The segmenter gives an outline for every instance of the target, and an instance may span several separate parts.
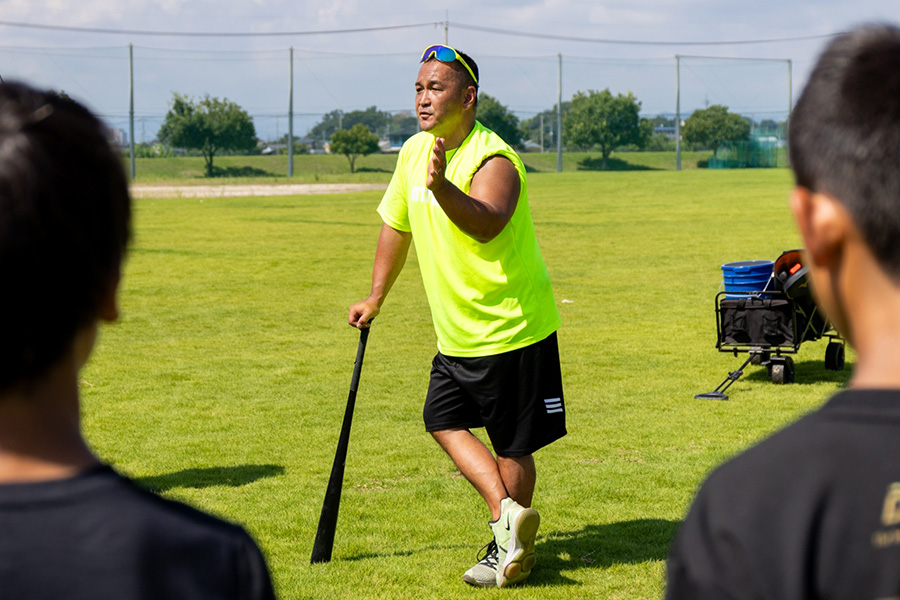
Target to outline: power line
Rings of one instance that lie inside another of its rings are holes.
[[[135,30],[66,26],[8,21],[0,21],[0,25],[26,28],[104,34],[183,37],[277,37],[346,34],[429,27],[453,26],[457,28],[496,34],[562,41],[618,45],[667,46],[715,46],[765,44],[817,40],[834,37],[844,32],[806,36],[749,40],[717,41],[662,41],[630,40],[568,36],[487,27],[455,22],[435,22],[362,28],[309,31],[263,32],[197,32],[175,31]]]
[[[674,46],[706,46],[739,45],[777,43],[814,40],[839,36],[842,32],[810,36],[769,39],[707,42],[653,41],[624,40],[567,36],[493,28],[453,22],[448,24],[461,29],[515,36],[548,39],[561,41],[595,43],[618,45]]]
[[[136,35],[147,36],[204,37],[274,37],[320,35],[341,34],[371,32],[424,27],[433,27],[443,25],[443,23],[426,23],[351,29],[308,31],[276,32],[190,32],[134,30],[65,26],[5,21],[0,21],[0,25],[15,27],[88,33]]]

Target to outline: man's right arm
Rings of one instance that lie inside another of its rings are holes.
[[[413,234],[395,229],[383,223],[376,250],[372,279],[372,286],[370,294],[367,298],[351,306],[349,310],[348,323],[360,329],[368,327],[371,320],[380,312],[380,308],[405,263]]]

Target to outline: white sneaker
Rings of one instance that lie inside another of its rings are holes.
[[[524,581],[530,574],[535,562],[535,540],[541,517],[535,509],[523,507],[510,498],[505,498],[501,504],[501,517],[491,525],[498,551],[498,564],[496,576],[496,585],[501,588]]]
[[[474,566],[467,570],[463,576],[463,580],[471,585],[479,587],[492,587],[496,586],[498,560],[498,551],[496,543],[493,539],[481,549],[485,554]]]

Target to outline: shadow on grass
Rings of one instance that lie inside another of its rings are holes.
[[[606,170],[603,167],[603,158],[587,157],[577,162],[577,169],[587,171],[637,171],[660,170],[643,165],[635,165],[618,158],[608,158]]]
[[[380,168],[359,167],[355,169],[355,173],[392,173],[394,171]]]
[[[670,546],[681,522],[658,519],[639,519],[601,525],[588,525],[580,530],[571,532],[556,532],[539,537],[536,549],[538,562],[529,582],[540,585],[572,585],[574,581],[564,576],[563,572],[592,567],[607,568],[616,565],[642,563],[648,561],[665,560],[668,556]]]
[[[665,560],[668,556],[670,545],[681,522],[659,519],[641,519],[601,525],[589,525],[575,532],[555,532],[539,536],[536,546],[537,565],[529,579],[530,584],[549,586],[577,585],[576,581],[565,576],[565,572],[585,568],[606,568],[621,564],[637,564],[652,560]],[[412,557],[421,552],[434,551],[434,546],[427,548],[387,552],[367,552],[339,558],[343,561],[359,561],[389,557]],[[444,546],[448,550],[456,547]]]
[[[134,247],[129,249],[129,253],[143,254],[150,254],[175,255],[180,256],[207,256],[210,254],[205,251],[196,251],[168,248],[148,248]]]
[[[827,370],[824,365],[824,361],[810,360],[794,361],[795,372],[794,382],[788,385],[807,385],[825,382],[829,382],[837,384],[839,388],[846,388],[852,375],[852,363],[847,362],[844,369],[840,371]],[[749,364],[743,368],[743,373],[737,381],[772,384],[771,375],[766,367]],[[704,392],[713,390],[728,377],[730,372],[738,369],[747,357],[740,355],[730,363],[723,363],[721,378],[716,380],[710,380],[709,390],[704,390]],[[734,392],[730,387],[724,393],[729,394]]]
[[[246,177],[275,177],[277,174],[259,168],[247,166],[239,167],[232,166],[226,167],[221,167],[213,166],[212,178]]]
[[[161,475],[142,477],[135,480],[140,486],[155,492],[162,492],[175,488],[192,488],[196,489],[219,486],[239,487],[264,478],[278,476],[285,472],[284,467],[277,465],[239,465],[241,466],[200,468],[186,469],[178,472]]]
[[[844,369],[840,371],[827,370],[824,365],[824,345],[822,360],[809,359],[809,360],[794,361],[795,373],[795,379],[792,385],[806,385],[825,382],[837,383],[842,386],[846,385],[852,375],[852,364],[847,362]],[[744,370],[744,380],[757,382],[771,382],[771,377],[766,367],[749,365]]]

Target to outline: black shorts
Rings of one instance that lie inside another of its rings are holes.
[[[430,432],[451,429],[484,427],[498,456],[511,457],[526,456],[566,435],[565,414],[557,338],[554,332],[546,339],[521,349],[486,357],[449,357],[439,353],[435,356],[423,414],[426,430]]]

